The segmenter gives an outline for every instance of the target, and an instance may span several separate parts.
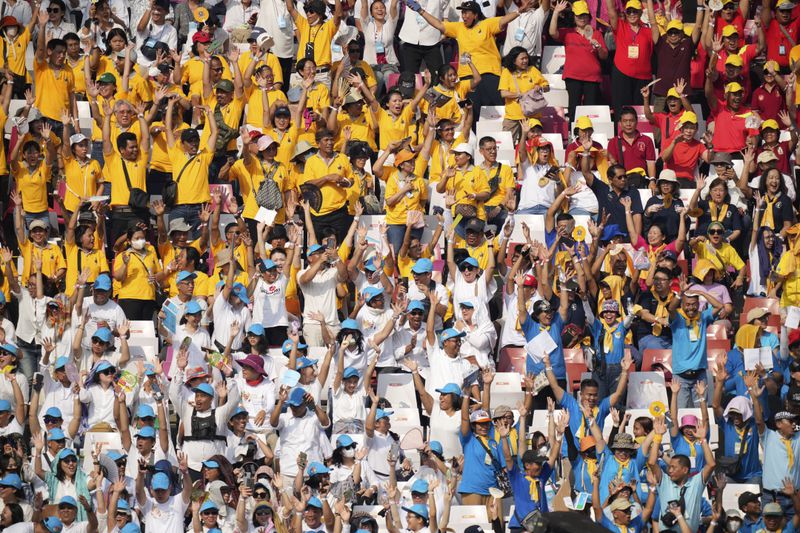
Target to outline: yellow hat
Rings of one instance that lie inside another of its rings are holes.
[[[582,116],[577,118],[575,122],[574,127],[581,130],[594,129],[591,120],[586,116]],[[633,1],[635,0],[630,0]]]
[[[684,30],[684,26],[682,22],[680,20],[672,19],[668,24],[666,28],[667,32],[674,29],[682,31]]]
[[[793,0],[778,0],[776,7],[778,9],[785,9],[789,10],[794,8],[795,6],[794,2],[791,1]]]
[[[627,175],[634,174],[639,174],[645,177],[646,173],[646,172],[643,168],[639,167],[636,167],[632,169],[627,171],[626,172]]]
[[[680,96],[675,88],[670,88],[667,93],[667,98],[672,97],[679,99],[680,99]]]
[[[760,127],[761,131],[768,129],[780,130],[780,128],[776,120],[772,119],[768,119],[763,122]]]
[[[743,61],[742,57],[737,54],[731,54],[733,55],[729,55],[725,62],[725,66],[730,65],[738,67],[742,67],[743,65]]]
[[[640,1],[638,0],[628,0],[625,5],[625,9],[635,9],[641,11],[642,9],[642,5]]]
[[[535,127],[538,127],[543,128],[543,126],[540,120],[535,118],[531,118],[528,120],[528,124],[531,129]]]
[[[685,111],[681,116],[677,122],[681,125],[689,123],[694,124],[698,124],[698,120],[696,114],[691,111]]]
[[[768,73],[769,72],[769,68],[770,64],[773,68],[774,73],[775,72],[779,72],[780,71],[780,67],[778,63],[774,60],[770,60],[765,62],[763,69],[764,73]]]
[[[706,277],[709,272],[715,271],[713,263],[706,259],[699,259],[696,263],[692,273],[692,276],[702,281]]]
[[[409,150],[402,150],[395,155],[394,162],[394,167],[399,167],[403,162],[410,161],[417,157],[417,154]]]
[[[581,0],[572,3],[572,11],[575,16],[589,14],[589,10],[588,5],[585,1]]]
[[[737,82],[730,82],[732,83],[728,83],[725,87],[725,94],[729,93],[742,92],[743,92],[743,87]]]
[[[722,37],[729,37],[733,35],[738,35],[738,31],[735,26],[731,25],[727,25],[729,26],[724,27],[722,31]]]

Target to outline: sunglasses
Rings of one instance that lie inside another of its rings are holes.
[[[255,513],[257,516],[264,515],[270,515],[272,514],[271,511],[265,510],[258,510],[260,511],[256,511]]]
[[[101,344],[105,344],[105,341],[97,337],[92,337],[91,341],[92,343]]]
[[[632,9],[628,9],[624,12],[628,15],[638,14],[641,12],[638,10],[634,9],[630,8]]]
[[[200,514],[205,515],[211,515],[215,516],[219,514],[218,511],[214,510],[207,510]]]
[[[424,314],[423,311],[415,310],[410,312],[410,315],[415,316],[421,316]]]
[[[105,375],[106,376],[115,374],[115,370],[113,369],[105,369],[97,373],[103,375]]]
[[[268,493],[265,491],[257,491],[258,492],[254,492],[253,496],[256,498],[259,498],[264,499],[268,497]]]
[[[57,423],[63,419],[47,416],[44,417],[44,422],[47,424]]]
[[[709,235],[720,235],[724,233],[724,230],[716,229],[709,229],[708,232]]]
[[[49,13],[59,13],[60,11],[60,9],[56,7],[48,7],[46,11]]]
[[[77,463],[77,458],[73,456],[68,456],[62,460],[62,462],[69,463]]]
[[[462,265],[464,266],[459,266],[459,270],[462,272],[476,270],[476,267],[475,267],[471,265]]]

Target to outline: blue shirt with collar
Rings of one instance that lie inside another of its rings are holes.
[[[562,408],[566,409],[570,413],[569,426],[575,442],[575,446],[580,450],[580,439],[584,436],[590,436],[591,432],[577,401],[569,392],[565,391],[560,402]],[[597,406],[597,413],[595,417],[595,422],[600,430],[603,430],[605,420],[610,413],[610,397],[605,397]],[[579,431],[581,427],[583,421],[583,433]]]
[[[739,472],[732,476],[735,481],[743,483],[747,480],[753,477],[760,477],[762,474],[762,465],[759,458],[759,437],[757,428],[754,418],[750,417],[744,424],[750,429],[745,437],[745,446],[742,452],[742,456]],[[723,417],[724,418],[717,418],[717,423],[721,430],[723,435],[723,456],[736,457],[740,453],[741,439],[735,425]]]
[[[548,512],[547,499],[545,493],[545,485],[552,472],[552,468],[547,463],[543,463],[540,475],[536,478],[538,486],[538,500],[534,502],[531,496],[530,483],[526,476],[525,471],[520,459],[515,462],[509,474],[509,479],[511,483],[513,493],[515,508],[515,512],[511,517],[509,524],[509,528],[520,528],[518,517],[523,519],[528,514],[537,509],[544,513]]]
[[[660,511],[658,516],[662,516],[668,511],[669,501],[679,501],[681,490],[685,487],[684,497],[685,507],[684,515],[691,531],[697,531],[700,524],[703,493],[705,486],[702,474],[688,477],[688,478],[683,486],[677,486],[664,471],[659,487]]]
[[[707,369],[707,356],[706,352],[707,338],[706,327],[714,321],[715,315],[713,308],[709,306],[700,313],[699,324],[699,335],[697,340],[690,340],[690,330],[685,320],[680,314],[676,314],[670,325],[673,335],[672,360],[673,374],[679,374],[689,371]]]
[[[627,527],[617,525],[611,520],[604,513],[602,519],[601,525],[606,529],[613,532],[626,533],[641,533],[644,529],[644,525],[642,521],[641,515],[632,518]]]
[[[604,354],[605,360],[607,364],[619,364],[624,357],[625,353],[625,338],[628,330],[625,326],[622,320],[615,325],[612,337],[612,348],[610,353],[605,353],[604,344],[605,331],[602,319],[596,318],[592,326],[592,336],[594,340],[594,346],[597,354]]]
[[[742,525],[740,526],[739,533],[754,533],[757,531],[764,529],[763,517],[759,516],[757,520],[755,521],[750,520],[747,516],[744,516]]]
[[[614,480],[620,478],[626,483],[634,482],[638,485],[640,481],[639,472],[642,466],[638,454],[633,453],[627,465],[620,471],[621,465],[610,448],[605,448],[601,454],[600,486],[599,489],[600,502],[606,502],[610,495],[609,484]]]
[[[549,328],[548,333],[558,347],[549,354],[549,356],[553,372],[557,379],[566,380],[566,369],[563,352],[563,345],[561,335],[564,324],[560,313],[556,310]],[[522,325],[522,331],[527,342],[531,341],[543,330],[540,323],[534,320],[528,315]],[[537,375],[545,371],[545,366],[543,362],[536,362],[528,355],[526,358],[526,373]]]
[[[505,459],[502,449],[494,439],[488,438],[487,443],[492,455],[487,453],[486,449],[479,438],[470,430],[466,437],[459,431],[459,438],[462,446],[464,457],[463,476],[458,488],[459,493],[489,495],[488,488],[497,486],[497,478],[495,464],[499,464],[500,467],[505,468]]]
[[[794,459],[793,464],[789,464],[787,449],[778,432],[766,427],[761,437],[764,450],[764,456],[762,486],[764,490],[783,491],[783,480],[788,476],[797,487],[800,482],[800,432],[795,432],[790,442]]]

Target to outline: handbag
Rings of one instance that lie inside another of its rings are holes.
[[[273,178],[278,169],[279,165],[274,163],[268,174],[264,167],[263,162],[259,161],[263,173],[265,177],[255,195],[255,199],[258,206],[270,210],[277,211],[283,207],[283,198],[279,187]],[[251,188],[253,184],[251,175]]]
[[[496,473],[497,483],[497,488],[503,492],[505,498],[513,495],[511,484],[508,474],[505,468],[502,467],[494,456],[485,442],[476,436],[476,438],[487,453],[491,459],[494,468]]]
[[[719,456],[717,459],[717,467],[720,472],[732,477],[738,473],[741,467],[741,463],[745,446],[745,442],[751,428],[749,424],[745,429],[742,435],[738,454],[735,456]]]
[[[215,154],[221,154],[227,151],[227,147],[230,142],[238,136],[238,131],[225,123],[221,110],[221,106],[217,104],[214,109],[213,115],[217,126],[217,136],[216,143],[214,148]]]
[[[146,209],[149,199],[148,193],[141,189],[132,187],[127,168],[124,159],[120,158],[126,183],[129,190],[129,198],[128,205],[133,209],[139,210]]]
[[[530,533],[542,531],[546,531],[547,525],[542,513],[539,509],[535,509],[521,519],[516,511],[514,513],[518,521],[521,528],[525,531]]]
[[[462,219],[467,220],[465,219],[476,217],[477,215],[477,209],[475,206],[467,204],[457,204],[453,206],[453,212],[455,216],[461,215]]]
[[[168,178],[164,184],[162,191],[162,198],[165,206],[170,208],[175,206],[177,199],[178,187],[178,183],[182,175],[190,163],[194,160],[197,155],[195,154],[188,159],[180,171],[176,179]]]
[[[540,114],[540,111],[549,105],[544,97],[542,92],[534,89],[522,93],[519,86],[518,81],[516,76],[512,76],[517,87],[518,92],[520,92],[519,102],[523,115],[527,118],[533,117]]]

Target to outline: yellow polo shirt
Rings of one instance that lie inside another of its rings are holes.
[[[481,168],[476,166],[472,166],[464,170],[456,170],[455,176],[451,179],[448,185],[448,190],[454,190],[456,204],[467,205],[471,205],[477,208],[477,217],[485,220],[485,212],[483,206],[483,202],[478,202],[466,197],[470,194],[477,194],[486,192],[490,192],[487,176]],[[452,209],[455,214],[455,203]]]
[[[110,204],[112,207],[117,206],[127,206],[129,201],[130,193],[123,170],[123,164],[127,169],[131,187],[146,191],[147,162],[149,157],[149,153],[140,151],[139,158],[135,161],[123,160],[121,156],[115,152],[105,157],[104,173],[107,181],[111,182],[111,193]]]
[[[194,285],[193,296],[206,298],[208,294],[209,276],[205,273],[195,269],[194,273],[196,276]],[[170,297],[175,297],[178,293],[176,278],[177,273],[173,273],[168,279],[168,291]]]
[[[177,258],[182,249],[173,246],[171,242],[158,245],[158,253],[165,268]],[[206,251],[200,245],[199,239],[197,239],[187,245],[188,247],[193,248],[201,255]],[[176,286],[175,279],[178,273],[173,271],[167,279],[167,283],[171,288]],[[197,294],[197,279],[196,281],[195,291]],[[196,271],[198,275],[202,272]],[[169,295],[174,297],[174,294]]]
[[[247,106],[245,123],[255,128],[262,129],[272,124],[264,124],[263,90],[257,86],[253,86],[245,91],[245,96],[247,100]],[[288,101],[283,91],[279,90],[268,90],[267,93],[267,102],[271,107],[275,102],[282,101],[288,108]]]
[[[71,155],[63,158],[66,184],[66,189],[64,199],[64,205],[68,211],[74,211],[79,208],[80,204],[79,197],[88,198],[95,195],[98,189],[99,185],[103,180],[102,175],[102,169],[99,162],[93,159],[89,159],[86,164],[82,164]]]
[[[711,244],[707,242],[698,242],[692,247],[697,259],[706,259],[710,261],[719,274],[723,274],[729,267],[733,267],[734,270],[738,271],[744,268],[745,264],[733,247],[726,243],[723,243],[720,249],[712,250]]]
[[[192,57],[186,63],[182,65],[181,78],[181,85],[189,84],[189,91],[185,94],[189,97],[196,96],[202,97],[203,93],[203,61],[197,57]],[[232,75],[230,70],[230,66],[226,58],[217,54],[215,57],[219,59],[222,63],[223,71],[221,79],[233,80]]]
[[[458,44],[459,54],[469,53],[478,72],[482,74],[488,73],[500,76],[501,68],[501,57],[496,45],[495,36],[501,32],[500,23],[501,17],[493,17],[475,23],[471,28],[467,28],[463,22],[444,22],[445,36],[455,38]],[[459,64],[458,71],[458,77],[470,76],[472,71],[469,66],[465,64]]]
[[[474,258],[478,262],[480,270],[485,270],[488,265],[488,259],[490,251],[488,246],[489,242],[485,238],[480,245],[473,247],[468,246],[463,238],[456,236],[455,235],[454,246],[458,248],[462,248],[466,249],[470,257]],[[492,241],[495,252],[497,249],[498,239],[496,236]]]
[[[152,123],[151,128],[152,150],[150,164],[151,169],[157,170],[163,172],[171,173],[173,165],[169,155],[169,149],[167,143],[166,134],[163,130],[166,125],[161,121]],[[179,140],[183,130],[188,129],[189,126],[182,122],[174,133],[175,140]],[[152,132],[155,127],[161,128],[162,131],[154,135]]]
[[[537,86],[549,87],[549,83],[542,75],[540,71],[531,65],[525,72],[517,72],[512,74],[508,69],[503,68],[500,77],[498,91],[508,91],[523,94]],[[518,98],[505,98],[505,119],[512,120],[522,120],[526,118],[523,113]]]
[[[276,83],[281,83],[285,86],[281,64],[277,56],[270,52],[267,52],[265,57],[266,58],[258,61],[254,69],[254,74],[252,77],[253,82],[255,85],[255,72],[264,65],[270,67],[272,71],[275,84]],[[237,64],[243,75],[252,60],[252,52],[248,50],[240,54]]]
[[[76,62],[67,57],[65,61],[67,65],[71,68],[73,74],[74,84],[74,93],[85,94],[86,90],[86,82],[84,70],[84,64],[87,56],[81,56]]]
[[[202,141],[200,150],[193,158],[186,153],[177,142],[169,151],[169,155],[172,162],[172,179],[178,183],[176,205],[195,204],[210,202],[210,197],[208,174],[209,166],[214,156],[213,151],[203,147]]]
[[[299,130],[297,126],[293,124],[284,132],[271,127],[264,128],[263,133],[269,135],[279,143],[278,152],[275,159],[284,165],[290,165],[292,156],[293,156],[299,135]]]
[[[367,142],[372,150],[377,151],[377,146],[375,140],[375,126],[370,112],[366,108],[362,114],[354,119],[349,116],[346,112],[340,110],[337,116],[337,120],[339,128],[334,146],[334,150],[343,151],[345,146],[345,138],[344,134],[345,128],[349,127],[351,141],[360,141]]]
[[[109,266],[103,250],[95,248],[92,252],[86,253],[76,244],[65,243],[66,265],[65,292],[69,297],[73,294],[79,273],[84,269],[88,269],[90,272],[88,283],[92,283],[100,273],[109,272]]]
[[[435,115],[437,120],[448,119],[458,124],[462,122],[463,115],[462,107],[459,107],[458,102],[465,99],[470,91],[470,80],[458,82],[454,90],[449,90],[439,85],[433,88],[434,91],[449,98],[446,104],[435,107]],[[420,109],[424,114],[428,114],[429,102],[424,98],[420,103]]]
[[[28,213],[41,213],[48,210],[48,200],[47,185],[51,178],[51,167],[46,165],[44,161],[40,161],[39,165],[34,169],[29,169],[26,163],[22,163],[18,161],[12,161],[11,166],[12,174],[17,184],[17,187],[22,196],[23,209]]]
[[[70,95],[75,92],[75,82],[72,70],[68,65],[57,71],[52,68],[46,60],[42,61],[34,60],[35,107],[41,112],[43,116],[60,122],[62,112],[71,112],[70,101]]]
[[[491,207],[499,205],[505,200],[507,190],[515,188],[515,183],[512,168],[508,165],[497,163],[495,166],[488,170],[482,167],[487,177],[488,183],[497,176],[498,180],[498,186],[496,190],[485,203],[485,207]],[[499,175],[498,173],[499,166]]]
[[[48,243],[43,247],[38,247],[28,239],[19,243],[20,252],[23,258],[23,270],[21,278],[21,283],[24,288],[33,272],[33,263],[35,258],[41,258],[42,264],[42,274],[46,277],[52,277],[60,270],[66,268],[66,263],[59,247],[52,244]]]
[[[0,67],[9,70],[19,76],[25,76],[27,84],[31,82],[31,78],[27,71],[26,64],[26,51],[31,39],[31,35],[26,26],[22,27],[16,39],[11,44],[4,38],[0,38]]]
[[[442,174],[446,168],[455,166],[455,159],[454,155],[451,151],[454,147],[466,142],[463,133],[454,138],[453,142],[449,145],[438,140],[434,140],[431,146],[430,159],[430,165],[429,180],[432,184],[438,182]]]
[[[266,176],[275,169],[272,179],[277,184],[281,191],[285,192],[285,183],[288,172],[284,165],[276,161],[271,165],[253,156],[246,165],[244,159],[237,160],[233,165],[228,175],[230,181],[236,180],[239,185],[239,189],[244,201],[244,208],[242,214],[244,218],[254,219],[259,207],[256,202],[255,196]],[[278,214],[283,217],[283,207]]]
[[[413,189],[405,194],[400,201],[393,206],[386,205],[386,223],[394,225],[407,225],[407,216],[409,211],[423,211],[424,207],[424,202],[427,198],[428,194],[426,183],[420,176],[424,173],[426,161],[418,157],[415,161],[415,169],[412,183]],[[385,198],[389,198],[397,193],[401,189],[401,185],[398,168],[388,167],[384,173],[386,184],[384,195]]]
[[[335,152],[333,158],[329,163],[325,162],[317,152],[306,161],[304,172],[299,178],[299,185],[332,174],[337,174],[352,181],[354,176],[348,158],[343,154]],[[319,216],[329,214],[344,206],[348,197],[348,190],[344,189],[333,183],[326,183],[320,189],[322,196],[322,204],[320,210],[316,212],[312,209],[312,214]]]
[[[244,108],[245,102],[244,98],[238,98],[234,96],[230,102],[221,108],[221,113],[224,123],[229,127],[238,131]],[[208,146],[210,136],[210,128],[204,127],[202,132],[200,145],[208,147],[209,151],[213,153],[215,150],[215,146]],[[204,100],[205,105],[209,106],[213,113],[217,105],[217,101],[216,94],[212,93],[210,97]],[[228,144],[226,149],[230,151],[236,150],[236,138],[234,137]]]
[[[371,88],[377,86],[377,81],[374,72],[372,68],[365,60],[360,60],[350,66],[353,68],[359,68],[363,70],[366,77],[365,81],[367,86]],[[337,72],[338,68],[341,61],[335,61],[331,66],[331,72]]]
[[[306,56],[306,46],[309,42],[313,43],[314,49],[314,61],[318,68],[331,65],[331,43],[338,29],[334,23],[333,19],[330,18],[320,25],[310,26],[306,17],[299,15],[294,19],[296,29],[296,33],[299,43],[297,55],[298,61]]]
[[[156,292],[156,284],[150,282],[148,278],[149,274],[156,274],[162,271],[155,249],[151,246],[147,246],[143,255],[129,249],[116,255],[113,264],[114,272],[123,264],[123,254],[130,254],[126,278],[121,282],[117,284],[116,296],[121,299],[148,300],[155,300]]]
[[[378,129],[380,132],[380,149],[384,151],[391,142],[400,140],[410,135],[411,128],[414,120],[414,112],[409,106],[405,106],[397,118],[381,107],[376,114],[378,122]]]
[[[787,277],[783,284],[783,289],[780,303],[782,307],[800,305],[800,270],[797,258],[791,250],[788,250],[783,252],[776,270],[777,274]]]
[[[8,167],[6,157],[5,150],[4,148],[0,150],[0,175],[6,175],[8,172]],[[4,109],[0,106],[0,124],[5,124],[7,121],[7,114]]]

